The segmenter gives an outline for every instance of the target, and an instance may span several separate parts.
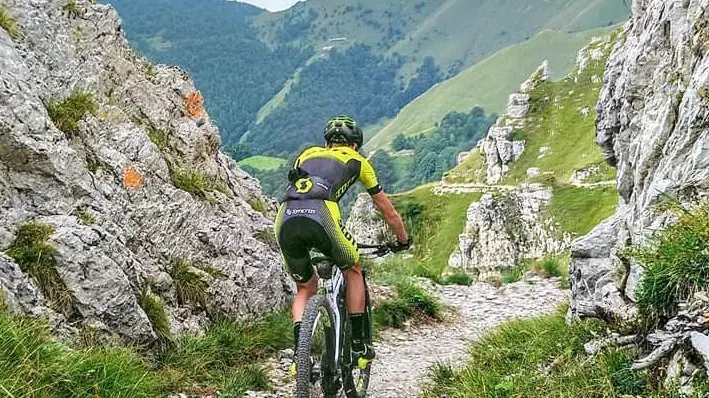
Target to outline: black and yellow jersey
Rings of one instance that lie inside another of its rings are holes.
[[[355,182],[360,181],[369,194],[373,195],[382,191],[373,168],[366,158],[350,147],[343,146],[329,148],[319,147],[311,147],[302,152],[294,162],[293,167],[289,174],[290,183],[286,190],[285,200],[318,199],[338,202],[346,192]]]

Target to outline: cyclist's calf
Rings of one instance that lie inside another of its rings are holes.
[[[365,310],[365,289],[363,276],[360,264],[355,264],[352,268],[345,270],[344,274],[347,286],[347,302],[348,312],[351,314],[362,314]]]

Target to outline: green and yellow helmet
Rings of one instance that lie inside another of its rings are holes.
[[[330,119],[327,123],[324,130],[324,137],[327,143],[337,143],[356,144],[358,149],[362,147],[363,143],[363,135],[362,131],[358,126],[356,122],[352,117],[345,115],[339,115]]]

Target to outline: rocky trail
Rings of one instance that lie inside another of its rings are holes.
[[[426,381],[428,369],[438,362],[461,364],[467,357],[467,347],[485,332],[502,323],[513,319],[532,317],[554,311],[568,295],[568,291],[559,289],[559,279],[546,279],[536,276],[530,276],[523,281],[498,287],[485,283],[480,283],[469,286],[435,286],[422,280],[426,287],[437,295],[448,308],[444,322],[431,325],[410,325],[403,330],[392,329],[384,330],[375,344],[377,357],[374,363],[368,396],[372,398],[392,398],[417,397]],[[250,392],[245,396],[256,398],[279,398],[292,396],[293,382],[287,371],[290,360],[287,353],[283,353],[281,358],[271,361],[271,381],[277,387],[274,393]]]

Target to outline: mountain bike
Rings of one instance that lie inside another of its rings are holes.
[[[303,314],[296,354],[296,398],[308,398],[321,395],[326,398],[335,398],[342,389],[347,398],[365,398],[368,387],[371,367],[371,362],[363,368],[353,361],[351,350],[351,331],[346,302],[346,287],[344,275],[331,258],[322,256],[311,259],[319,277],[319,293],[310,298]],[[365,270],[362,270],[365,288],[365,337],[367,345],[372,343],[371,305]],[[376,249],[365,256],[381,257],[392,251],[390,245],[358,245],[358,249]]]

